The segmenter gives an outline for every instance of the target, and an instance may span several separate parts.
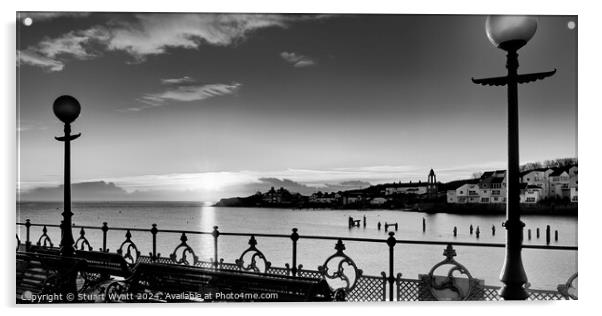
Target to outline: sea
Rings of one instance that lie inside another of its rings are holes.
[[[101,223],[106,222],[109,228],[106,247],[115,252],[125,240],[125,231],[110,229],[118,227],[148,229],[157,223],[157,251],[163,256],[169,256],[180,243],[181,233],[161,232],[161,230],[181,230],[211,232],[217,225],[220,232],[289,235],[295,227],[301,235],[387,239],[389,232],[394,231],[396,239],[423,241],[442,241],[484,243],[505,243],[504,215],[462,215],[439,213],[432,214],[395,210],[339,210],[317,209],[239,208],[213,207],[204,203],[178,202],[73,202],[72,207],[74,225],[99,227],[85,230],[85,236],[96,250],[102,246]],[[577,251],[523,249],[523,261],[531,289],[554,289],[577,271]],[[551,245],[577,246],[577,216],[524,215],[521,220],[526,223],[524,244],[545,245],[545,230],[547,225],[551,226],[552,238]],[[468,269],[472,277],[484,280],[487,285],[501,285],[499,278],[504,258],[504,248],[477,246],[454,246],[457,255],[454,259]],[[427,274],[435,264],[443,260],[444,245],[396,244],[394,257],[395,273],[414,280],[421,274]],[[380,276],[383,271],[388,271],[388,248],[385,243],[345,241],[345,252],[366,275]],[[24,222],[29,218],[33,224],[60,224],[63,204],[59,202],[18,202],[16,222]],[[334,251],[336,240],[302,239],[298,241],[297,263],[302,264],[304,269],[316,270]],[[292,241],[287,238],[257,237],[257,247],[274,266],[283,267],[292,261]],[[249,236],[219,236],[218,256],[226,262],[235,262],[248,247]],[[213,236],[187,234],[189,244],[200,259],[209,261],[213,256]],[[144,256],[152,252],[152,236],[150,232],[131,232],[131,239]],[[60,240],[60,229],[50,226],[47,233],[56,246]],[[365,215],[366,225],[349,229],[348,222],[349,216],[363,221]],[[31,238],[35,245],[42,233],[42,227],[32,227]],[[25,238],[25,227],[16,225],[17,233],[23,242]],[[398,223],[398,229],[391,227],[385,232],[384,223]],[[80,237],[80,229],[73,229],[74,239]],[[446,274],[445,266],[435,272]],[[558,241],[554,239],[554,232],[558,230]],[[530,241],[527,235],[529,228],[532,232]],[[477,239],[476,232],[477,227],[481,233]],[[457,227],[457,237],[452,233]],[[424,219],[426,230],[421,227]],[[535,234],[539,227],[539,239]],[[474,231],[470,235],[471,224]]]

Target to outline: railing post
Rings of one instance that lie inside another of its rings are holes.
[[[299,234],[297,233],[298,229],[293,227],[292,232],[292,233],[290,237],[292,241],[292,266],[291,273],[292,271],[292,276],[296,276],[297,272],[297,242],[299,238]]]
[[[30,236],[30,230],[31,224],[30,219],[26,219],[25,228],[26,226],[26,242],[25,244],[26,250],[29,250],[31,245]]]
[[[214,226],[213,229],[212,235],[214,239],[214,267],[217,271],[218,267],[218,239],[219,235],[218,226]]]
[[[104,252],[108,252],[107,245],[107,233],[109,229],[107,223],[108,222],[103,222],[103,227],[102,225],[101,229],[103,233],[103,246],[102,251]]]
[[[156,249],[157,243],[157,239],[156,239],[158,231],[157,226],[157,224],[152,224],[152,227],[150,231],[152,235],[152,255],[151,257],[153,261],[156,259],[157,255]]]
[[[389,274],[388,278],[389,286],[389,301],[393,301],[394,299],[394,285],[395,279],[393,275],[394,273],[394,247],[396,244],[396,239],[394,236],[395,232],[389,232],[389,237],[386,242],[389,247]]]

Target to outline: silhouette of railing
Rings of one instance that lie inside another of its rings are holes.
[[[97,249],[102,252],[109,252],[107,245],[107,237],[110,231],[124,231],[124,240],[116,251],[120,255],[133,267],[137,262],[153,262],[166,264],[187,265],[220,270],[241,271],[278,276],[294,276],[325,279],[336,297],[342,297],[350,301],[396,301],[439,300],[502,300],[499,294],[499,287],[484,284],[484,281],[474,278],[465,266],[454,259],[457,255],[454,246],[504,248],[505,244],[500,243],[429,241],[396,239],[394,231],[385,239],[300,235],[295,227],[290,235],[278,234],[220,232],[215,225],[212,231],[203,231],[160,229],[154,223],[150,229],[118,227],[111,227],[105,222],[101,227],[72,225],[80,231],[74,247],[80,251],[92,251],[92,245],[86,237],[86,230],[98,230],[102,232],[102,246]],[[429,272],[416,279],[401,278],[401,273],[395,274],[394,250],[397,244],[437,246],[444,246],[444,260],[434,265]],[[388,273],[381,272],[380,276],[366,275],[346,253],[345,241],[387,245],[389,252]],[[297,263],[297,243],[299,239],[314,240],[329,240],[335,243],[335,252],[324,261],[316,270],[304,269],[302,265]],[[274,267],[258,246],[257,238],[289,239],[291,243],[291,263],[286,263],[284,267]],[[569,277],[566,283],[558,285],[557,290],[528,289],[530,300],[546,300],[577,299],[577,272]],[[249,247],[243,251],[238,259],[230,263],[219,257],[218,239],[222,236],[248,237]],[[55,248],[47,232],[49,228],[60,228],[60,225],[46,224],[34,224],[28,219],[23,223],[15,223],[26,228],[24,244],[17,233],[17,250],[28,251],[32,246],[30,237],[32,227],[42,227],[41,234],[37,242],[37,247]],[[187,242],[190,235],[202,235],[211,236],[213,240],[213,258],[208,260],[200,260],[194,250]],[[157,252],[157,237],[161,234],[180,234],[180,241],[168,256],[163,256]],[[132,232],[141,232],[150,233],[152,240],[152,250],[146,255],[142,255],[132,236]],[[523,245],[523,249],[578,251],[578,246]],[[437,274],[436,270],[444,266],[451,266],[446,274]],[[455,272],[463,276],[458,277]]]

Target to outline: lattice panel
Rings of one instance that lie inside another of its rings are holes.
[[[398,278],[396,281],[397,291],[397,301],[418,301],[420,296],[420,280],[415,280]]]
[[[398,278],[396,282],[397,290],[397,301],[408,301],[431,300],[435,299],[426,287],[420,287],[421,281],[419,280],[405,279]],[[502,301],[503,299],[499,294],[500,287],[490,286],[485,286],[474,289],[469,296],[468,300],[491,301]],[[567,300],[561,293],[555,291],[537,290],[528,290],[529,294],[528,300]]]
[[[222,262],[219,266],[221,270],[234,271],[240,271],[240,267],[237,265],[233,263],[227,263]]]
[[[355,286],[351,292],[347,294],[346,300],[350,301],[384,301],[386,292],[385,286],[386,282],[385,277],[369,276],[361,276],[358,280]]]
[[[298,273],[297,273],[299,277],[305,277],[310,278],[321,279],[322,277],[322,276],[319,271],[311,270],[298,270]]]
[[[198,261],[195,265],[195,266],[203,268],[211,269],[214,268],[214,263],[209,261]]]
[[[535,290],[528,290],[529,294],[529,296],[528,300],[565,300],[568,299],[561,294],[561,293],[555,291]]]
[[[271,267],[265,272],[268,274],[273,275],[286,276],[290,275],[290,269],[286,268],[276,267]]]

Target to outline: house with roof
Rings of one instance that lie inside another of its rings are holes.
[[[481,199],[477,193],[479,189],[478,185],[479,179],[471,179],[465,180],[454,181],[446,185],[447,189],[447,203],[459,203],[457,204],[476,203],[474,202]]]
[[[578,188],[578,167],[575,165],[568,169],[569,177],[570,198],[570,202],[577,203],[578,201],[578,194],[577,196]]]
[[[570,179],[569,170],[565,168],[555,168],[553,172],[549,174],[550,196],[548,197],[563,198],[570,198]]]
[[[554,171],[550,168],[539,168],[532,170],[524,171],[520,173],[520,182],[525,183],[532,186],[537,186],[541,188],[542,192],[541,199],[546,198],[550,195],[549,180],[549,175]]]

